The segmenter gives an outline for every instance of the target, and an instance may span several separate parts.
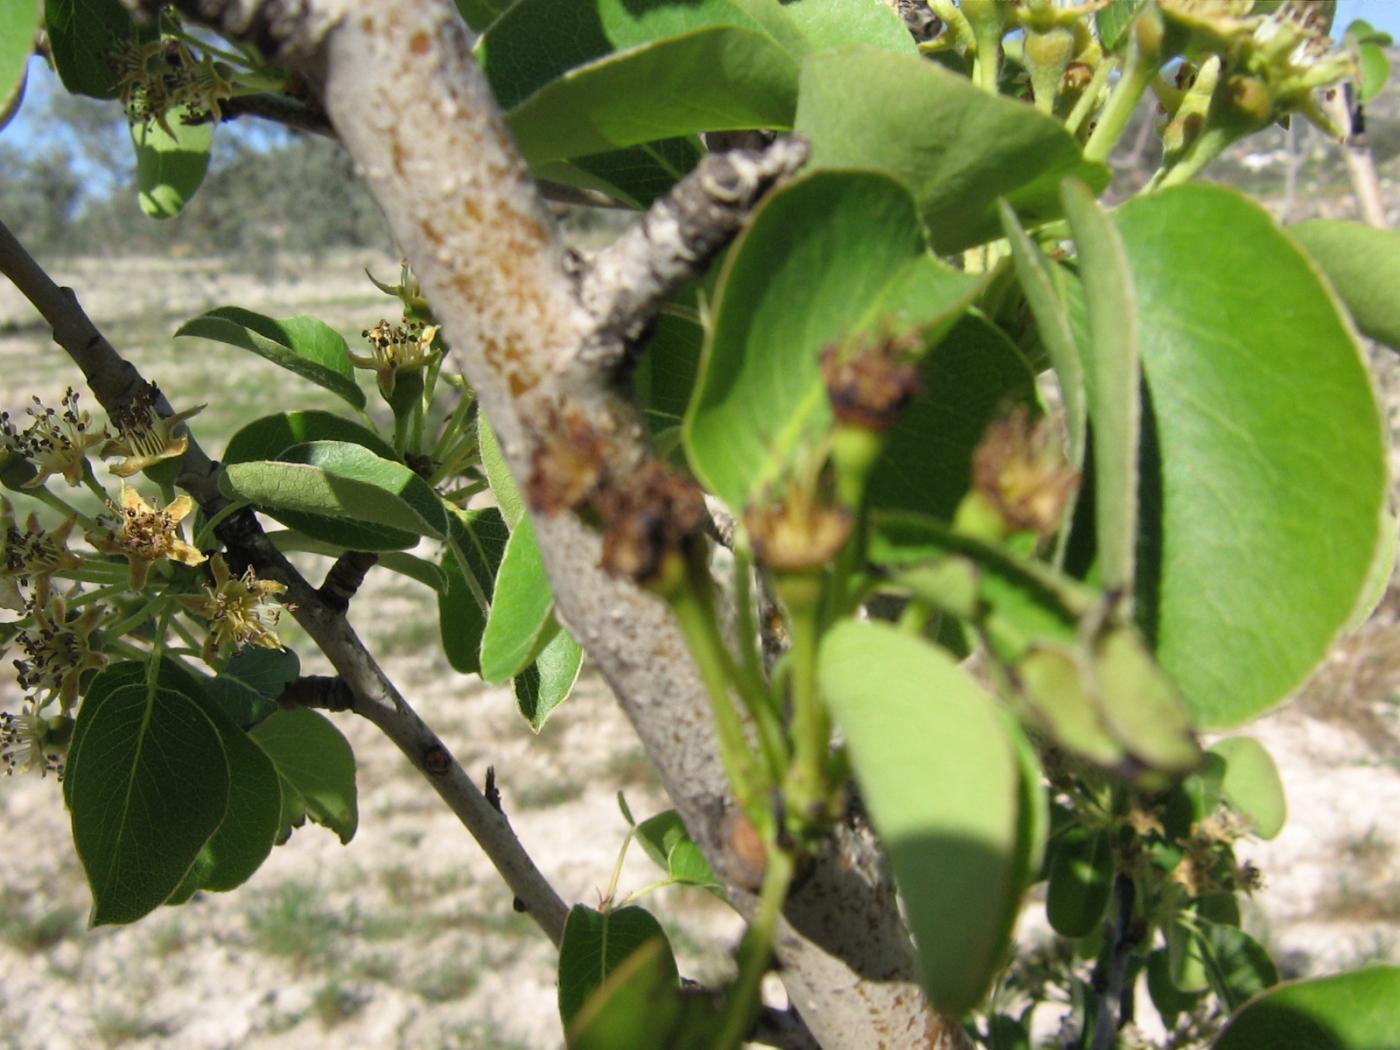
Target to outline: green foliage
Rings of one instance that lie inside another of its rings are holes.
[[[168,129],[155,123],[133,125],[131,131],[137,159],[136,174],[140,207],[149,217],[160,219],[172,218],[179,213],[200,187],[208,170],[212,131],[208,124],[190,124],[185,122],[188,110],[174,112]]]
[[[559,973],[559,1004],[561,1016],[567,1028],[607,979],[632,956],[653,942],[658,942],[665,948],[660,966],[669,971],[669,987],[676,988],[679,984],[679,975],[663,929],[653,916],[642,908],[633,906],[601,911],[577,904],[570,910],[560,950]]]
[[[1216,1045],[1217,1050],[1379,1050],[1394,1046],[1400,1038],[1400,1016],[1395,1009],[1396,997],[1400,992],[1400,968],[1393,966],[1375,966],[1348,973],[1285,984],[1251,1002],[1237,1015]]]

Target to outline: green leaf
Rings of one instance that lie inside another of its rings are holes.
[[[1018,872],[1021,769],[1001,713],[994,701],[938,649],[883,623],[846,621],[826,633],[819,654],[819,683],[846,740],[863,797],[891,858],[921,957],[925,988],[937,1009],[956,1016],[978,1003],[1003,962],[1012,914],[1017,908],[1021,887],[1014,884]]]
[[[42,7],[40,0],[6,0],[0,7],[0,128],[4,127],[13,113],[23,92],[29,60],[34,52],[36,33],[41,23]]]
[[[1359,42],[1356,49],[1358,64],[1357,101],[1363,105],[1372,101],[1384,90],[1390,75],[1390,64],[1383,46],[1369,42]]]
[[[1182,992],[1172,982],[1170,957],[1167,949],[1163,946],[1149,954],[1147,965],[1147,986],[1152,1003],[1160,1015],[1165,1026],[1169,1029],[1174,1028],[1177,1017],[1192,1010],[1198,1001],[1200,993]]]
[[[1083,184],[1071,178],[1062,185],[1062,200],[1075,240],[1087,304],[1088,338],[1082,349],[1087,411],[1091,426],[1094,472],[1093,502],[1100,577],[1106,590],[1132,595],[1138,496],[1138,452],[1141,421],[1139,351],[1137,343],[1136,305],[1122,245],[1112,223]]]
[[[394,449],[374,432],[348,419],[322,410],[273,414],[257,420],[240,429],[229,441],[223,457],[224,465],[280,458],[283,452],[296,445],[315,440],[332,440],[357,444],[386,459],[397,459]],[[284,509],[271,510],[272,516],[307,537],[306,541],[295,540],[294,534],[276,534],[273,538],[281,550],[308,549],[333,554],[343,550],[389,551],[414,545],[418,538],[412,533],[337,517]]]
[[[1230,1012],[1237,1010],[1256,995],[1278,983],[1279,978],[1276,968],[1263,947],[1237,926],[1217,923],[1206,923],[1201,934],[1203,960],[1212,989]]]
[[[120,40],[136,38],[136,29],[128,12],[118,0],[45,0],[45,17],[51,56],[64,87],[71,93],[102,99],[117,97],[116,75],[107,57]]]
[[[584,654],[581,646],[565,630],[560,629],[540,651],[533,662],[513,678],[514,690],[520,710],[534,732],[539,733],[552,712],[568,698],[572,691],[583,662]]]
[[[1065,411],[1070,443],[1070,460],[1075,469],[1083,469],[1087,411],[1085,405],[1084,376],[1080,353],[1059,282],[1060,273],[1021,228],[1012,209],[1002,200],[999,205],[1003,229],[1007,235],[1018,280],[1036,322],[1041,341],[1049,356],[1059,388]]]
[[[803,39],[779,9],[761,11],[763,4],[730,0],[693,0],[683,5],[630,2],[626,0],[519,0],[483,35],[476,52],[523,154],[531,165],[704,131],[790,126],[796,102],[797,59],[785,46]]]
[[[282,806],[281,778],[265,752],[227,715],[219,704],[205,696],[192,696],[217,730],[228,763],[229,787],[227,808],[219,827],[200,852],[182,885],[167,903],[178,903],[199,890],[225,892],[240,886],[256,872],[270,854],[280,829]]]
[[[1268,751],[1257,740],[1247,737],[1234,737],[1216,742],[1209,750],[1224,759],[1225,767],[1219,788],[1221,795],[1235,811],[1249,820],[1252,832],[1265,839],[1274,839],[1283,828],[1287,818],[1286,793],[1278,769]]]
[[[1109,182],[1108,169],[1083,160],[1078,145],[1057,121],[1021,103],[988,94],[964,78],[913,55],[858,47],[809,55],[803,63],[795,129],[813,144],[809,168],[855,167],[876,168],[902,180],[912,193],[938,253],[950,253],[999,235],[996,199],[1003,196],[1017,212],[1036,220],[1059,216],[1058,188],[1062,178],[1073,173],[1097,190]]]
[[[1285,697],[1315,666],[1356,605],[1376,553],[1387,475],[1380,423],[1364,361],[1347,325],[1308,261],[1264,211],[1229,189],[1185,185],[1128,202],[1115,213],[1134,280],[1154,442],[1145,449],[1137,614],[1164,667],[1204,726],[1236,725]]]
[[[825,172],[789,183],[764,201],[729,254],[721,274],[699,382],[686,419],[685,444],[690,463],[703,482],[736,510],[742,510],[755,490],[781,473],[795,451],[830,427],[832,417],[819,362],[823,348],[832,342],[890,328],[899,333],[919,328],[932,343],[966,307],[981,280],[947,268],[928,255],[910,197],[895,181],[875,173]]]
[[[1215,1044],[1215,1050],[1391,1050],[1400,1044],[1400,966],[1373,966],[1332,976],[1283,984],[1260,996],[1237,1014]]]
[[[429,485],[404,464],[385,459],[356,444],[337,441],[312,441],[286,449],[278,461],[257,461],[227,465],[220,476],[220,488],[228,498],[245,500],[273,513],[283,510],[340,516],[351,521],[383,526],[414,536],[444,538],[448,521],[441,500]]]
[[[681,996],[675,975],[676,965],[668,944],[660,940],[651,940],[636,950],[612,972],[582,1008],[566,1031],[566,1045],[571,1050],[709,1050],[716,1045],[723,1016],[713,1008],[708,996]]]
[[[175,332],[176,337],[184,336],[208,339],[246,349],[334,393],[358,409],[365,408],[365,396],[355,381],[344,338],[320,320],[304,316],[277,320],[237,307],[227,306],[217,308],[189,321]]]
[[[92,925],[133,922],[156,908],[178,888],[200,851],[222,822],[230,796],[229,765],[217,730],[195,700],[165,685],[136,681],[128,670],[94,682],[79,712],[74,754],[65,789],[71,811],[74,841],[93,895]]]
[[[581,188],[601,191],[634,208],[645,208],[667,192],[696,165],[704,153],[694,136],[658,140],[640,145],[536,166],[534,170],[538,178],[550,179]]]
[[[1400,286],[1400,232],[1376,229],[1359,223],[1336,220],[1312,220],[1289,228],[1288,232],[1299,242],[1321,269],[1362,333],[1400,351],[1400,309],[1396,306],[1395,289]]]
[[[553,622],[552,615],[554,600],[532,524],[528,517],[522,517],[511,534],[501,561],[481,642],[481,677],[489,683],[498,684],[517,675],[529,665],[539,651]]]
[[[487,27],[499,14],[501,10],[507,4],[498,0],[455,0],[456,7],[463,18],[472,29],[479,32]]]
[[[1143,6],[1145,0],[1110,0],[1107,6],[1095,12],[1095,20],[1099,38],[1105,51],[1114,51],[1126,39],[1127,31],[1139,9]]]
[[[972,453],[981,442],[988,426],[1016,404],[1036,409],[1035,377],[1021,354],[1000,330],[979,316],[969,315],[960,319],[949,333],[924,355],[918,366],[923,390],[886,435],[885,445],[867,480],[867,497],[874,507],[922,512],[950,522],[972,483]]]
[[[911,35],[901,19],[890,7],[883,4],[870,4],[860,0],[787,0],[782,9],[806,38],[810,50],[814,51],[844,47],[860,44],[904,54],[917,54],[917,48]]]
[[[1115,869],[1112,835],[1106,830],[1074,826],[1061,835],[1051,846],[1046,902],[1048,920],[1056,932],[1065,937],[1081,938],[1096,930],[1105,915],[1112,892]]]
[[[1134,626],[1122,625],[1108,628],[1092,642],[1092,691],[1109,732],[1138,759],[1156,770],[1179,774],[1198,766],[1201,754],[1192,734],[1192,718],[1173,682],[1162,672]]]
[[[335,831],[342,843],[348,843],[355,833],[358,821],[354,755],[347,740],[333,724],[317,712],[303,708],[278,711],[257,726],[250,735],[274,763],[284,782],[283,787],[292,791],[312,820]]]
[[[448,521],[453,542],[450,549],[444,553],[442,569],[446,579],[446,587],[438,597],[440,629],[444,653],[453,669],[464,674],[479,673],[481,642],[487,619],[486,599],[493,591],[497,572],[510,534],[498,509],[485,508],[460,515],[450,514]],[[461,551],[466,560],[471,582],[464,573],[455,551]]]
[[[558,979],[559,1010],[566,1030],[589,998],[618,967],[649,942],[658,941],[664,945],[669,964],[669,980],[666,987],[679,988],[679,975],[663,929],[653,916],[643,908],[630,906],[611,911],[599,911],[577,904],[569,912],[560,948]]]
[[[358,444],[387,460],[396,456],[392,446],[372,431],[353,421],[329,412],[313,410],[274,414],[260,418],[238,430],[228,441],[223,457],[225,464],[277,458],[285,450],[295,445],[317,440],[332,440]]]
[[[247,731],[276,710],[276,699],[287,685],[298,676],[300,668],[298,656],[292,650],[274,650],[249,645],[235,653],[217,676],[203,684],[205,692],[233,722]]]
[[[664,312],[657,320],[653,334],[644,349],[632,376],[632,388],[649,430],[653,437],[667,430],[681,426],[698,376],[704,341],[704,329],[696,320]]]
[[[699,848],[690,837],[682,819],[675,810],[666,810],[636,825],[635,838],[651,859],[673,879],[680,883],[708,887],[718,887],[722,885]]]
[[[513,531],[525,513],[524,500],[506,462],[495,432],[483,414],[478,414],[478,439],[483,467],[493,495],[508,528]]]
[[[183,122],[188,110],[182,107],[167,114],[168,131],[153,121],[131,126],[131,135],[136,154],[136,181],[140,206],[145,214],[153,218],[166,219],[177,216],[202,184],[209,165],[212,140],[212,123],[188,124]]]

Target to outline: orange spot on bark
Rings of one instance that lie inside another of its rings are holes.
[[[431,46],[430,38],[426,32],[419,31],[413,35],[410,41],[410,51],[414,54],[421,55],[427,53]]]

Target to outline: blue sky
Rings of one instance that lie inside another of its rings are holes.
[[[1359,18],[1367,21],[1377,28],[1390,34],[1400,41],[1400,0],[1339,0],[1335,24],[1336,31],[1340,33],[1352,21]]]

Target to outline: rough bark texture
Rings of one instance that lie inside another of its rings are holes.
[[[535,449],[564,418],[604,438],[609,471],[621,478],[651,457],[640,420],[613,388],[611,370],[641,314],[627,318],[627,291],[584,276],[590,304],[580,299],[578,281],[470,50],[467,31],[449,0],[386,4],[375,0],[182,0],[176,6],[240,38],[253,40],[320,83],[331,124],[360,167],[420,281],[517,477],[530,477]],[[714,741],[709,705],[681,634],[664,603],[634,585],[602,573],[599,536],[570,513],[532,515],[561,618],[612,685],[692,834],[721,872],[726,870],[725,816],[731,800]],[[828,1049],[967,1045],[960,1026],[931,1013],[913,977],[914,959],[881,854],[867,831],[846,828],[792,895],[775,950],[792,1000],[820,1044]],[[752,912],[753,897],[731,886],[739,910]],[[633,256],[623,272],[642,273]]]

